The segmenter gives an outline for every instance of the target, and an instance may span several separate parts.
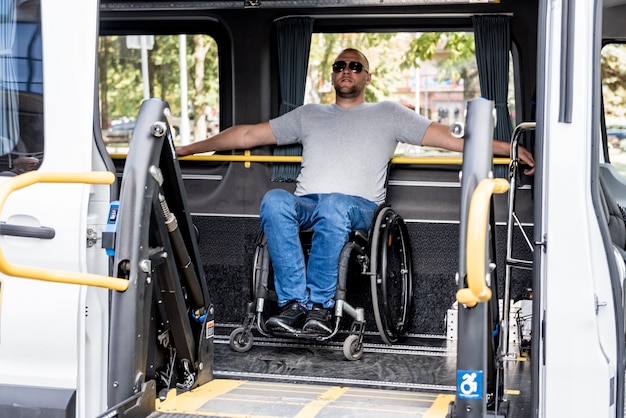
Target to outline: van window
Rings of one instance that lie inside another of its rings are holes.
[[[40,1],[35,0],[20,2],[0,2],[2,16],[9,17],[0,23],[0,79],[0,176],[11,176],[39,168],[43,158],[44,142],[43,111],[43,74]]]
[[[611,163],[621,174],[626,176],[626,44],[608,44],[602,48],[601,58],[602,89],[605,117],[608,153]]]
[[[126,154],[131,140],[137,114],[144,99],[157,98],[168,102],[171,109],[174,139],[176,143],[188,143],[197,138],[203,139],[219,131],[219,98],[218,53],[215,40],[207,35],[182,35],[103,36],[99,38],[98,60],[100,112],[103,139],[109,152],[113,154]]]

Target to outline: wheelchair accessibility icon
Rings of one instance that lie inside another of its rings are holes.
[[[483,371],[481,370],[457,370],[457,395],[459,399],[474,400],[482,399]]]

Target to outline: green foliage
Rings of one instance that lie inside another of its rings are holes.
[[[609,119],[619,120],[623,123],[626,119],[626,45],[622,44],[611,44],[605,46],[602,51],[601,58],[601,63],[602,83],[605,112]]]
[[[129,49],[126,44],[126,37],[120,36],[100,37],[99,44],[99,59],[98,63],[102,126],[107,126],[114,119],[136,116],[143,99],[143,82],[140,49]],[[219,109],[219,90],[217,46],[213,38],[203,35],[185,36],[187,55],[188,103],[190,118],[197,121],[203,118],[206,108]],[[179,47],[180,39],[178,35],[154,36],[154,45],[148,52],[148,67],[150,96],[167,101],[174,115],[181,115],[181,102]]]
[[[421,62],[433,60],[437,60],[437,54],[446,51],[444,58],[440,58],[438,64],[441,70],[441,78],[450,77],[458,81],[462,76],[468,65],[475,65],[475,48],[474,37],[472,33],[460,32],[427,32],[418,34],[411,42],[404,56],[404,60],[399,67],[406,69],[413,67],[420,67]]]
[[[107,126],[112,119],[128,116],[134,116],[137,112],[142,99],[142,82],[140,56],[138,50],[130,50],[126,48],[124,37],[113,36],[99,39],[99,61],[98,59],[102,126]]]

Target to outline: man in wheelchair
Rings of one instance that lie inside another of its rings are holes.
[[[339,255],[352,230],[369,228],[377,207],[385,200],[388,165],[398,142],[462,151],[463,140],[453,136],[447,126],[432,121],[395,102],[365,103],[365,90],[372,77],[367,57],[358,50],[345,48],[337,57],[332,67],[332,83],[336,92],[336,102],[328,105],[307,104],[279,117],[259,124],[234,126],[211,138],[177,148],[177,155],[184,156],[201,152],[243,149],[267,145],[303,144],[302,163],[294,195],[282,189],[270,190],[263,198],[260,210],[261,221],[274,271],[274,281],[280,312],[266,321],[265,326],[269,331],[322,335],[332,333],[331,318],[337,280]],[[299,235],[303,229],[313,229],[309,260],[306,266]],[[494,154],[508,156],[510,152],[510,143],[495,140],[493,146]],[[534,163],[532,155],[520,146],[518,156],[530,166],[525,174],[532,174]]]

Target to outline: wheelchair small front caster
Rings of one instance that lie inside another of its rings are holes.
[[[353,334],[348,336],[345,340],[343,344],[343,352],[345,359],[353,361],[358,360],[362,357],[363,353],[363,345],[358,335]]]
[[[232,350],[240,353],[244,353],[250,350],[253,344],[254,337],[250,331],[246,332],[246,327],[240,327],[231,332],[229,340],[229,344]]]

